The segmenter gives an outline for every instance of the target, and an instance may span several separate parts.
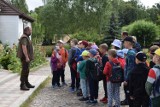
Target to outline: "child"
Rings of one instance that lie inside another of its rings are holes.
[[[57,84],[58,87],[60,87],[60,85],[59,81],[60,75],[59,68],[63,67],[62,66],[61,61],[61,56],[59,54],[59,48],[60,47],[56,46],[54,51],[52,53],[51,60],[50,64],[51,62],[51,68],[53,76],[52,81],[52,87],[55,88]]]
[[[98,93],[98,81],[96,77],[96,74],[95,63],[99,61],[95,58],[98,52],[98,51],[94,49],[90,49],[89,51],[89,55],[90,57],[86,62],[86,68],[87,78],[89,82],[90,97],[90,98],[87,102],[87,104],[96,104],[97,103]]]
[[[129,83],[130,100],[131,99],[133,103],[131,104],[133,104],[132,107],[149,107],[149,97],[146,92],[145,89],[145,85],[147,78],[149,70],[149,69],[146,64],[147,57],[146,54],[142,53],[144,52],[139,52],[138,54],[137,52],[135,63],[136,61],[136,65],[135,68],[132,70],[129,80],[130,85]]]
[[[112,45],[112,49],[120,50],[121,48],[122,42],[120,40],[116,39],[115,39],[111,45]]]
[[[62,62],[61,63],[63,64],[62,68],[59,69],[60,73],[60,75],[63,87],[65,85],[67,85],[65,81],[65,70],[66,64],[68,60],[68,52],[65,48],[64,45],[64,41],[60,40],[57,42],[57,46],[58,45],[60,49],[59,52],[61,56]]]
[[[149,67],[152,68],[154,68],[152,67],[156,64],[152,61],[154,53],[159,47],[160,46],[154,45],[150,47],[149,51],[151,62],[150,60]]]
[[[123,82],[124,86],[125,96],[125,100],[121,102],[121,105],[128,105],[130,102],[129,87],[129,80],[130,74],[133,69],[135,66],[135,56],[136,54],[133,48],[134,43],[133,38],[128,36],[128,38],[127,36],[124,40],[124,46],[127,50],[128,48],[128,52],[126,56],[126,62],[125,60],[126,63],[124,71],[124,84]]]
[[[78,71],[80,74],[80,82],[81,88],[83,95],[84,96],[80,99],[78,100],[82,101],[86,101],[89,100],[89,88],[88,81],[86,77],[86,62],[89,57],[89,52],[85,50],[86,51],[83,51],[81,56],[83,57],[83,61],[81,61],[78,65]]]
[[[122,83],[112,83],[110,80],[110,79],[112,72],[113,65],[111,63],[118,65],[122,66],[121,65],[117,58],[117,54],[115,49],[112,49],[108,51],[108,57],[110,62],[107,62],[106,64],[103,72],[106,76],[107,86],[108,100],[108,107],[112,107],[112,101],[114,98],[115,102],[115,107],[120,107],[120,84]]]
[[[77,39],[72,39],[70,43],[71,47],[70,51],[69,52],[69,56],[68,63],[70,68],[71,74],[71,87],[70,91],[73,92],[75,91],[75,87],[77,89],[79,89],[80,83],[79,85],[80,82],[77,76],[77,65],[76,58],[79,57],[80,51],[81,50],[77,47],[78,41]]]
[[[106,63],[106,62],[110,61],[108,59],[107,51],[108,53],[108,45],[104,43],[103,45],[102,43],[99,47],[99,49],[102,59],[102,69],[103,71]],[[100,101],[100,102],[107,103],[107,89],[106,76],[104,75],[102,75],[103,85],[104,90],[105,94],[105,95]]]
[[[151,68],[149,72],[147,81],[145,85],[146,87],[146,91],[149,96],[150,96],[151,100],[151,107],[159,107],[160,105],[160,49],[158,49],[155,51],[155,55],[153,57],[153,61],[155,64],[155,65],[152,69]]]

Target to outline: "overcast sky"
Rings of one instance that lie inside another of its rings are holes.
[[[29,10],[34,10],[35,8],[43,5],[42,0],[26,0],[29,8]],[[142,4],[146,5],[144,6],[149,6],[150,7],[156,3],[159,3],[160,1],[160,0],[141,0],[139,1],[143,3]],[[127,1],[129,0],[125,0],[123,1]]]

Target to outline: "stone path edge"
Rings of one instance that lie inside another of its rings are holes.
[[[45,85],[46,82],[49,81],[50,78],[46,76],[44,76],[44,77],[41,81],[36,87],[35,85],[35,88],[30,91],[27,92],[27,94],[26,92],[24,96],[19,98],[18,100],[17,98],[17,101],[13,103],[10,107],[27,107],[25,105],[27,104],[25,104],[30,98],[31,100],[32,95],[33,97],[35,93],[42,88],[44,88],[41,86]]]

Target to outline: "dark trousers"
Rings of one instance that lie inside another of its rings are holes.
[[[61,68],[57,70],[61,73],[60,74],[61,82],[64,83],[65,83],[65,69],[63,68]]]
[[[93,78],[89,78],[89,84],[90,96],[90,100],[93,100],[98,98],[98,81],[96,80],[91,79]]]
[[[125,86],[124,87],[125,99],[125,100],[129,101],[130,97],[129,92],[129,85],[128,84]]]
[[[147,96],[143,96],[145,97],[135,98],[132,102],[133,105],[130,105],[130,107],[149,107],[149,97]]]
[[[77,71],[75,70],[71,67],[70,66],[71,76],[71,86],[74,90],[75,86],[78,90],[79,89],[80,83],[80,79],[77,74]]]
[[[103,86],[105,94],[105,98],[107,98],[107,85],[106,76],[104,74],[103,81]]]
[[[59,86],[60,85],[59,80],[60,82],[60,72],[58,71],[53,71],[52,86],[57,84]]]
[[[29,69],[29,67],[30,63],[25,61],[26,60],[21,60],[22,65],[22,69],[20,78],[21,84],[22,85],[26,83],[28,83]]]

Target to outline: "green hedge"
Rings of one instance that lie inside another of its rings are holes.
[[[155,24],[154,23],[142,20],[138,20],[140,21],[137,21],[129,25],[122,28],[122,31],[128,31],[130,35],[135,36],[136,36],[139,43],[143,46],[150,46],[152,43],[153,42],[158,38],[158,26]]]

